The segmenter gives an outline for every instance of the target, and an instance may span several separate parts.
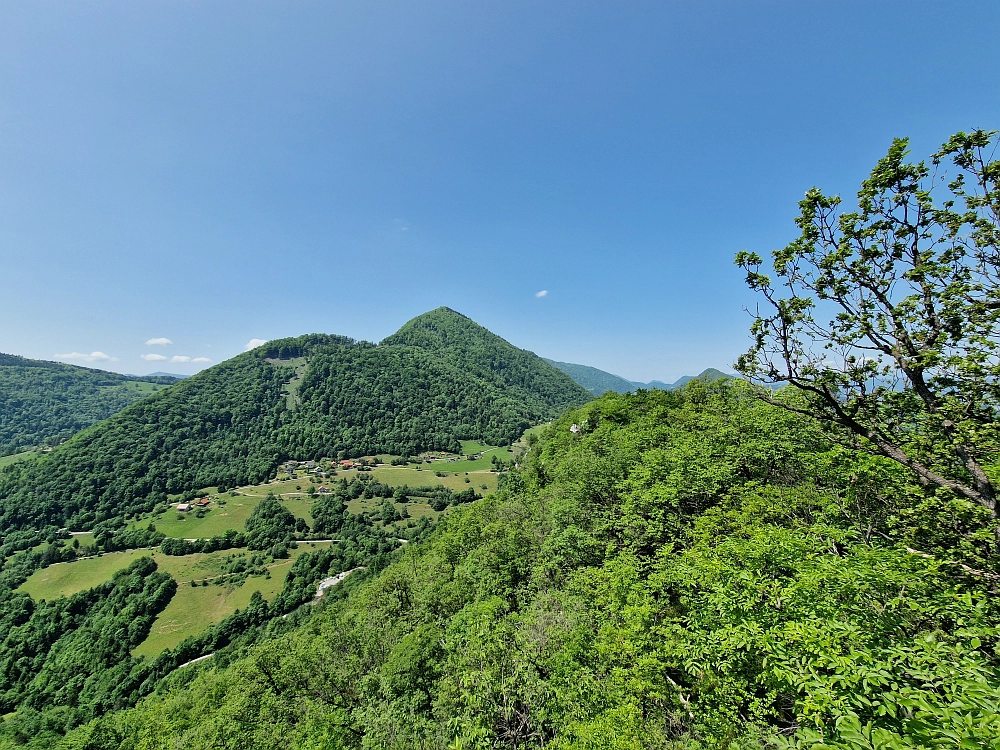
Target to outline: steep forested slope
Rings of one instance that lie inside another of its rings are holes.
[[[298,632],[265,643],[226,669],[212,669],[125,712],[108,715],[70,736],[66,748],[553,748],[860,747],[997,747],[1000,727],[997,637],[1000,614],[993,592],[999,572],[992,518],[973,504],[920,486],[898,465],[838,447],[814,424],[754,399],[745,383],[734,382],[603,398],[553,424],[499,493],[449,515],[426,542],[407,548],[403,559]]]
[[[446,307],[442,307],[408,321],[398,332],[382,341],[382,345],[414,346],[435,354],[460,370],[512,393],[529,408],[539,412],[557,413],[571,406],[578,406],[591,398],[590,394],[566,375],[529,351],[518,349],[468,318]]]
[[[431,338],[420,343],[370,343],[317,334],[273,342],[197,374],[83,432],[48,455],[0,470],[0,531],[55,525],[83,529],[103,520],[149,511],[168,494],[206,486],[228,486],[258,482],[271,474],[283,459],[378,453],[410,454],[425,449],[459,450],[459,439],[473,439],[502,444],[518,438],[528,426],[556,417],[566,405],[582,405],[590,394],[535,356],[514,348],[456,313],[434,311],[431,320],[459,321],[472,342],[464,346],[461,331],[450,330],[447,347]]]
[[[139,384],[154,384],[157,389],[175,382],[174,377],[136,377],[53,362],[36,360],[0,353],[0,457],[63,439],[112,415],[144,397],[154,389]]]
[[[209,484],[258,481],[269,473],[280,457],[277,438],[284,400],[282,389],[290,371],[268,364],[259,353],[250,353],[222,363],[132,406],[80,434],[36,461],[13,464],[0,472],[0,530],[56,525],[82,528],[115,516],[151,509],[156,502],[166,500],[166,493]]]
[[[518,438],[529,426],[556,416],[560,409],[546,405],[538,398],[521,398],[520,392],[475,376],[432,353],[413,346],[349,346],[315,354],[297,392],[301,401],[289,426],[282,432],[289,455],[312,456],[362,455],[380,452],[409,455],[424,449],[460,450],[459,439],[479,439],[491,444],[507,444]]]

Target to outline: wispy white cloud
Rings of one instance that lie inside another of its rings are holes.
[[[152,338],[146,341],[146,346],[164,346],[174,344],[170,339],[162,337],[158,338]]]
[[[548,294],[548,290],[541,290],[537,292],[536,291],[535,296],[537,298],[542,298],[547,296]]]
[[[179,355],[175,355],[169,360],[173,363],[186,363],[191,362],[191,358],[189,356]]]
[[[117,359],[99,351],[95,351],[89,354],[77,352],[73,352],[64,354],[56,354],[54,358],[58,359],[82,361],[90,363],[97,362],[110,362],[117,361]]]
[[[140,355],[143,360],[150,361],[165,361],[169,358],[163,355],[151,353]]]
[[[192,363],[210,363],[213,361],[206,357],[196,357],[191,360]]]
[[[248,351],[255,348],[267,343],[267,340],[255,338],[249,341],[245,346],[245,350]]]

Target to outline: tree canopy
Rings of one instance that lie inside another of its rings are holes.
[[[736,261],[747,271],[747,284],[763,298],[764,310],[755,312],[753,348],[738,361],[739,372],[756,381],[793,384],[806,398],[772,398],[774,402],[843,428],[859,445],[904,464],[926,482],[977,502],[996,516],[997,492],[991,471],[998,449],[997,419],[1000,394],[1000,163],[993,158],[998,141],[996,132],[979,130],[952,136],[927,162],[908,162],[908,141],[898,138],[861,186],[856,211],[841,212],[841,200],[813,187],[800,203],[800,237],[773,254],[774,281],[761,271],[762,257],[744,251]]]
[[[946,499],[920,485],[902,465],[836,445],[815,421],[765,403],[742,381],[690,384],[684,391],[610,395],[553,423],[497,493],[449,512],[425,541],[405,547],[402,558],[292,632],[259,642],[242,659],[164,688],[131,710],[106,715],[65,738],[64,748],[438,748],[671,748],[742,747],[851,748],[874,736],[874,747],[925,748],[996,747],[1000,678],[996,633],[1000,615],[993,592],[1000,568],[992,549],[995,520],[964,498]]]
[[[54,445],[78,431],[109,417],[148,395],[152,391],[176,382],[176,378],[164,377],[141,378],[60,363],[29,359],[0,353],[0,457],[43,445]]]

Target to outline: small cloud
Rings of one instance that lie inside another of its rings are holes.
[[[548,290],[541,290],[537,292],[536,291],[535,296],[537,298],[542,298],[547,296],[548,294]]]
[[[191,362],[191,358],[189,356],[179,355],[175,355],[169,360],[173,363],[186,363]]]
[[[151,353],[140,355],[143,360],[150,361],[165,361],[169,358],[163,355]]]
[[[146,341],[146,346],[163,346],[170,345],[173,343],[170,339],[162,337],[157,338],[152,338]]]
[[[97,362],[110,362],[117,361],[117,359],[99,351],[95,351],[89,354],[77,352],[73,352],[65,354],[55,354],[56,359],[76,360],[90,363]]]
[[[248,351],[255,348],[267,343],[267,340],[255,338],[249,341],[245,346],[245,350]]]
[[[210,363],[213,361],[206,357],[196,357],[191,360],[192,363]]]

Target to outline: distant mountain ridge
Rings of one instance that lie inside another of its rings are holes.
[[[51,361],[29,359],[21,356],[0,353],[0,456],[6,455],[57,442],[118,412],[160,388],[176,382],[176,378],[157,376],[133,376]]]
[[[683,376],[671,384],[656,380],[647,383],[632,381],[594,367],[545,359],[547,363],[563,371],[577,383],[595,395],[599,396],[608,391],[624,393],[642,389],[675,390],[695,379],[710,382],[721,379],[737,377],[714,368],[709,368],[695,376]]]

